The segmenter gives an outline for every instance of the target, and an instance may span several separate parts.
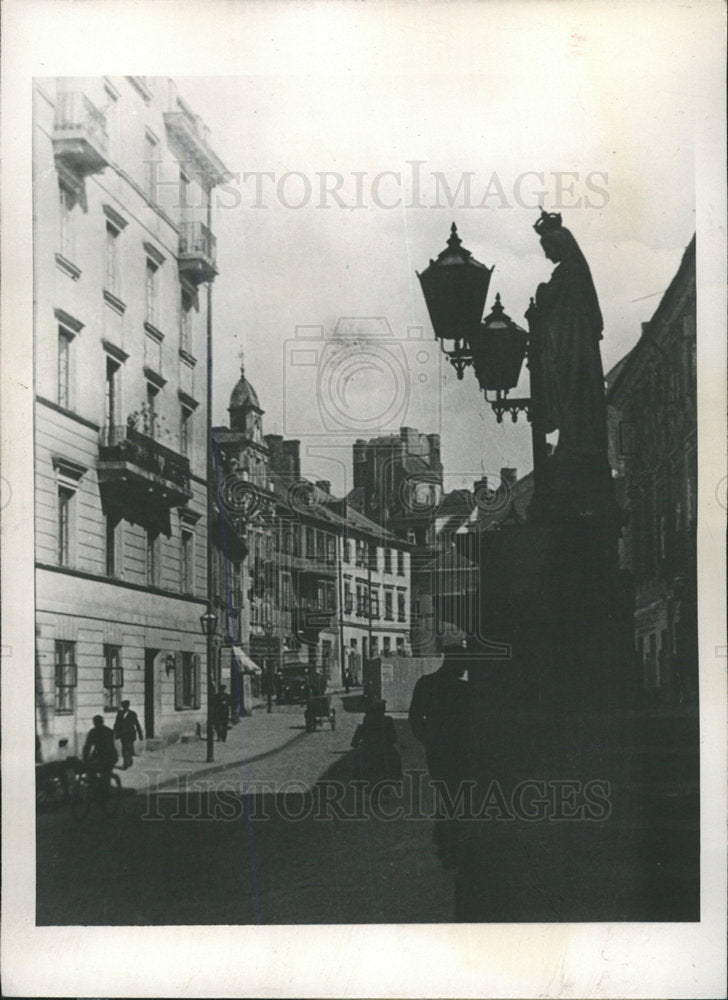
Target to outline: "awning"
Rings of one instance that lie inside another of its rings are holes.
[[[234,669],[233,660],[233,655],[237,666],[237,670],[243,673],[263,675],[262,668],[252,660],[248,654],[239,646],[228,647],[221,648],[221,667],[223,670],[228,669]]]

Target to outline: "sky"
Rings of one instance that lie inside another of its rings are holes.
[[[466,247],[493,271],[486,313],[499,291],[507,313],[520,324],[534,289],[552,273],[532,228],[541,202],[548,210],[560,210],[590,264],[606,322],[602,349],[605,372],[632,347],[671,279],[695,228],[693,117],[694,48],[688,43],[692,23],[673,9],[661,19],[657,5],[632,5],[630,31],[616,30],[615,19],[578,14],[545,20],[540,4],[517,27],[487,5],[473,5],[461,32],[442,35],[421,27],[406,50],[394,23],[369,19],[357,36],[370,42],[332,60],[330,70],[295,59],[285,68],[275,59],[247,75],[176,77],[181,93],[211,129],[211,144],[234,177],[213,201],[220,273],[214,284],[214,421],[222,423],[243,349],[247,374],[265,408],[264,431],[301,439],[304,474],[331,480],[337,493],[350,488],[351,443],[405,426],[440,435],[448,489],[512,466],[524,475],[531,467],[530,432],[523,417],[498,425],[470,370],[461,383],[438,350],[416,275],[443,249],[453,220]],[[513,395],[527,395],[527,375]],[[332,29],[322,16],[320,32]]]

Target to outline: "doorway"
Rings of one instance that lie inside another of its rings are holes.
[[[144,730],[146,739],[155,738],[155,662],[159,649],[145,649],[144,703]]]

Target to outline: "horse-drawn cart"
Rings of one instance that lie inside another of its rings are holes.
[[[324,720],[328,721],[332,731],[335,729],[335,710],[331,704],[331,695],[320,695],[322,696],[309,697],[306,702],[306,706],[304,718],[307,732],[314,732],[318,725],[323,725]]]

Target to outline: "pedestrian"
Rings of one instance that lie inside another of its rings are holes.
[[[352,746],[355,751],[355,772],[357,779],[367,781],[372,784],[384,780],[400,780],[402,776],[401,758],[396,747],[398,741],[393,719],[386,715],[386,702],[380,699],[367,707],[362,723],[358,725],[352,740]]]
[[[353,681],[351,672],[347,666],[344,673],[344,679],[345,693],[349,694]]]
[[[221,684],[215,696],[214,707],[214,725],[217,736],[219,742],[225,742],[226,740],[231,709],[231,700],[226,691],[226,686]]]
[[[99,776],[101,797],[104,798],[108,792],[111,773],[118,759],[118,755],[114,739],[114,732],[104,724],[104,718],[100,714],[93,717],[93,728],[88,732],[82,753],[83,759]]]
[[[127,699],[121,702],[121,708],[117,714],[112,734],[120,739],[121,744],[123,764],[123,769],[130,767],[133,762],[135,736],[143,740],[143,733],[136,713],[130,709],[130,703]]]
[[[457,856],[459,825],[457,819],[443,801],[442,790],[447,793],[450,803],[458,802],[459,784],[469,776],[468,713],[468,686],[463,677],[467,666],[464,646],[451,644],[446,647],[442,665],[438,670],[419,679],[415,686],[409,710],[409,721],[413,734],[425,747],[427,765],[430,776],[435,785],[435,820],[433,839],[440,860],[448,867],[454,866]]]

